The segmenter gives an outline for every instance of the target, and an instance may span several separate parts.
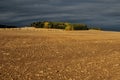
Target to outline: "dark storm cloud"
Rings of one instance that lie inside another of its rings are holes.
[[[23,25],[28,24],[35,21],[41,21],[45,20],[54,21],[66,21],[76,23],[81,23],[92,24],[97,26],[98,25],[107,26],[116,25],[120,25],[120,0],[1,0],[0,3],[0,23],[3,24],[3,23],[10,24]]]

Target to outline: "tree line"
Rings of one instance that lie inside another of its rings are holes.
[[[45,21],[43,22],[34,22],[30,25],[31,27],[42,28],[48,28],[59,29],[72,30],[88,30],[89,29],[87,25],[85,24],[74,24],[66,22],[51,22]]]
[[[17,28],[17,26],[13,26],[9,25],[10,26],[6,25],[1,25],[0,23],[0,28]]]

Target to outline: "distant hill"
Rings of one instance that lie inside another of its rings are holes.
[[[27,26],[38,28],[44,28],[53,29],[57,29],[70,30],[87,30],[91,29],[96,30],[102,30],[98,27],[91,27],[85,24],[80,23],[76,23],[62,22],[54,22],[48,21],[45,21],[41,22],[34,22]],[[24,28],[22,27],[15,26],[9,25],[4,25],[0,24],[0,28]]]
[[[5,25],[0,24],[0,28],[17,28],[17,26]]]

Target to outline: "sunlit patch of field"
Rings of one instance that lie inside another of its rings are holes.
[[[22,28],[18,29],[0,29],[0,80],[120,80],[120,32],[94,31],[96,30],[82,31],[68,31],[52,29],[45,29],[25,28]]]

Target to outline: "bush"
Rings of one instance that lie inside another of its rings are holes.
[[[75,30],[88,30],[88,29],[87,25],[83,24],[73,24],[74,31]]]
[[[102,30],[102,29],[97,27],[93,27],[88,29],[95,30]]]
[[[73,30],[73,27],[72,26],[69,26],[65,27],[65,30]]]

